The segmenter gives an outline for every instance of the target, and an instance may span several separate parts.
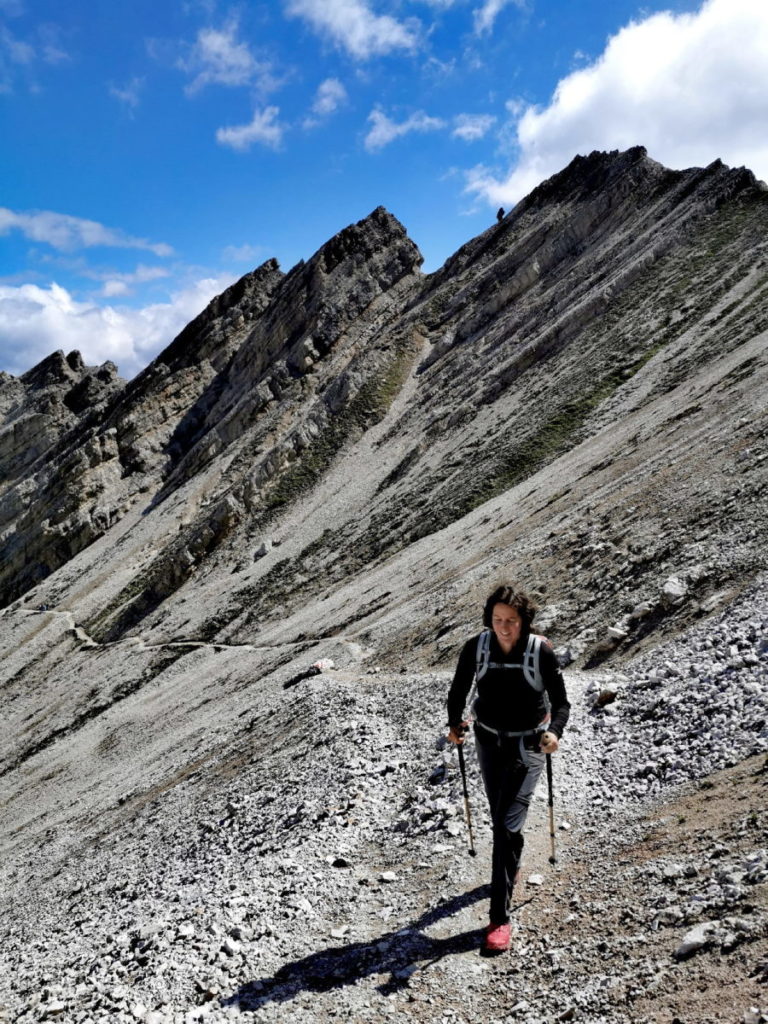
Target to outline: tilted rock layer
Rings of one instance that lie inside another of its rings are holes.
[[[236,773],[225,752],[258,731],[258,709],[292,703],[281,687],[317,657],[331,657],[351,676],[378,662],[395,675],[450,662],[475,627],[482,598],[500,578],[520,579],[540,596],[539,628],[578,665],[613,667],[730,605],[765,569],[768,360],[768,191],[748,172],[722,166],[671,172],[639,150],[579,157],[429,276],[420,272],[421,254],[396,219],[380,207],[285,274],[271,260],[221,294],[137,379],[123,383],[112,366],[86,368],[77,353],[53,355],[19,379],[0,375],[0,627],[4,672],[0,752],[7,853],[20,861],[43,841],[62,863],[98,833],[99,815],[109,814],[114,829],[183,784],[216,787],[201,769],[208,764]],[[441,721],[443,693],[434,698],[436,721]],[[287,758],[292,744],[290,722],[283,733]]]

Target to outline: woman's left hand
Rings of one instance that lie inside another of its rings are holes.
[[[554,733],[547,731],[541,734],[539,745],[542,752],[546,754],[551,754],[555,752],[559,749],[559,741],[557,737]]]

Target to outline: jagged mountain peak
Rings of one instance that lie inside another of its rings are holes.
[[[419,265],[423,262],[423,258],[417,248],[408,238],[406,229],[396,217],[387,211],[385,207],[379,206],[363,219],[345,228],[323,245],[309,262],[321,263],[325,271],[329,272],[343,260],[351,255],[357,255],[364,260],[376,252],[386,248],[402,246],[406,242],[410,243],[409,254],[414,264]]]
[[[295,265],[275,288],[269,303],[235,353],[229,366],[212,384],[172,437],[173,452],[183,462],[173,484],[191,472],[196,472],[212,454],[238,441],[258,422],[269,422],[271,413],[293,392],[297,382],[304,380],[349,396],[349,377],[346,364],[358,356],[362,338],[371,337],[372,326],[400,313],[405,292],[410,294],[421,279],[420,267],[423,257],[401,223],[381,206],[368,216],[338,232],[310,258]],[[283,461],[270,454],[270,465]],[[304,444],[303,440],[293,439],[290,444]],[[338,400],[328,397],[331,407]],[[262,452],[254,460],[258,466]]]
[[[8,377],[8,383],[14,382],[16,388],[22,387],[23,400],[15,405],[11,412],[13,417],[17,418],[33,408],[41,412],[49,412],[61,403],[71,411],[79,415],[88,409],[104,405],[125,383],[119,376],[117,366],[111,361],[92,366],[86,365],[79,350],[74,350],[65,355],[62,350],[58,350],[42,360],[19,378]]]
[[[326,577],[321,562],[338,548],[337,579],[358,556],[364,564],[460,520],[479,504],[526,479],[645,397],[667,391],[715,351],[740,345],[757,322],[745,310],[762,301],[754,256],[763,245],[764,195],[747,173],[715,163],[709,168],[670,172],[637,147],[622,153],[593,153],[577,158],[520,204],[508,217],[468,243],[433,276],[420,273],[421,254],[398,220],[382,206],[345,228],[286,274],[270,259],[218,296],[136,380],[120,390],[99,421],[89,421],[87,435],[65,434],[38,482],[38,501],[16,493],[7,502],[4,577],[13,596],[84,548],[139,501],[173,506],[178,491],[205,477],[207,505],[195,510],[167,559],[161,552],[150,576],[159,604],[177,588],[231,535],[276,528],[372,428],[386,419],[386,431],[364,468],[369,502],[361,508],[344,508],[315,556],[318,580]],[[130,599],[149,577],[114,598],[117,635],[137,618]],[[721,291],[744,314],[721,340],[717,326]],[[59,538],[52,554],[43,527],[48,499],[57,501]],[[40,548],[41,570],[18,569],[21,555]],[[319,543],[314,528],[301,519],[297,536]],[[729,201],[750,187],[755,209]],[[71,460],[71,452],[88,450],[88,459]],[[76,372],[58,355],[59,371]],[[168,571],[168,559],[184,572]]]
[[[97,376],[105,382],[117,379],[117,367],[110,360],[99,366],[87,366],[78,350],[73,350],[66,355],[62,350],[58,350],[42,360],[18,379],[30,390],[39,390],[50,387],[60,386],[69,387],[78,382],[87,374]]]
[[[644,146],[636,146],[624,151],[594,151],[585,155],[576,155],[566,167],[537,186],[520,204],[526,208],[547,202],[562,200],[580,194],[592,196],[612,187],[615,183],[629,176],[637,183],[650,180],[654,182],[673,173],[649,156]]]
[[[275,258],[270,258],[252,271],[246,274],[213,299],[152,362],[147,370],[151,375],[156,364],[162,364],[173,372],[207,359],[219,370],[225,365],[235,348],[233,340],[243,335],[239,330],[259,314],[284,276]]]
[[[751,171],[743,167],[731,168],[718,158],[705,167],[682,170],[671,170],[649,156],[645,147],[636,146],[624,151],[593,151],[586,155],[578,155],[562,170],[537,186],[515,209],[516,213],[556,202],[581,198],[592,200],[604,193],[636,191],[638,196],[651,194],[658,188],[677,183],[684,184],[709,179],[714,193],[722,199],[742,191],[765,191],[766,187]]]

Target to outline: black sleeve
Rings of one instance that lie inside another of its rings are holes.
[[[448,726],[456,726],[464,720],[464,710],[467,698],[470,691],[475,674],[476,666],[476,654],[477,638],[473,638],[466,643],[462,649],[448,697]]]
[[[564,681],[560,667],[551,644],[545,640],[540,646],[540,666],[545,688],[551,704],[551,722],[548,730],[561,737],[570,713],[570,705],[567,698]]]

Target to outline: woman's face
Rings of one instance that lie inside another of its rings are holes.
[[[507,653],[513,648],[519,639],[522,631],[522,620],[518,611],[507,604],[501,603],[496,603],[492,610],[491,627],[503,651]]]

